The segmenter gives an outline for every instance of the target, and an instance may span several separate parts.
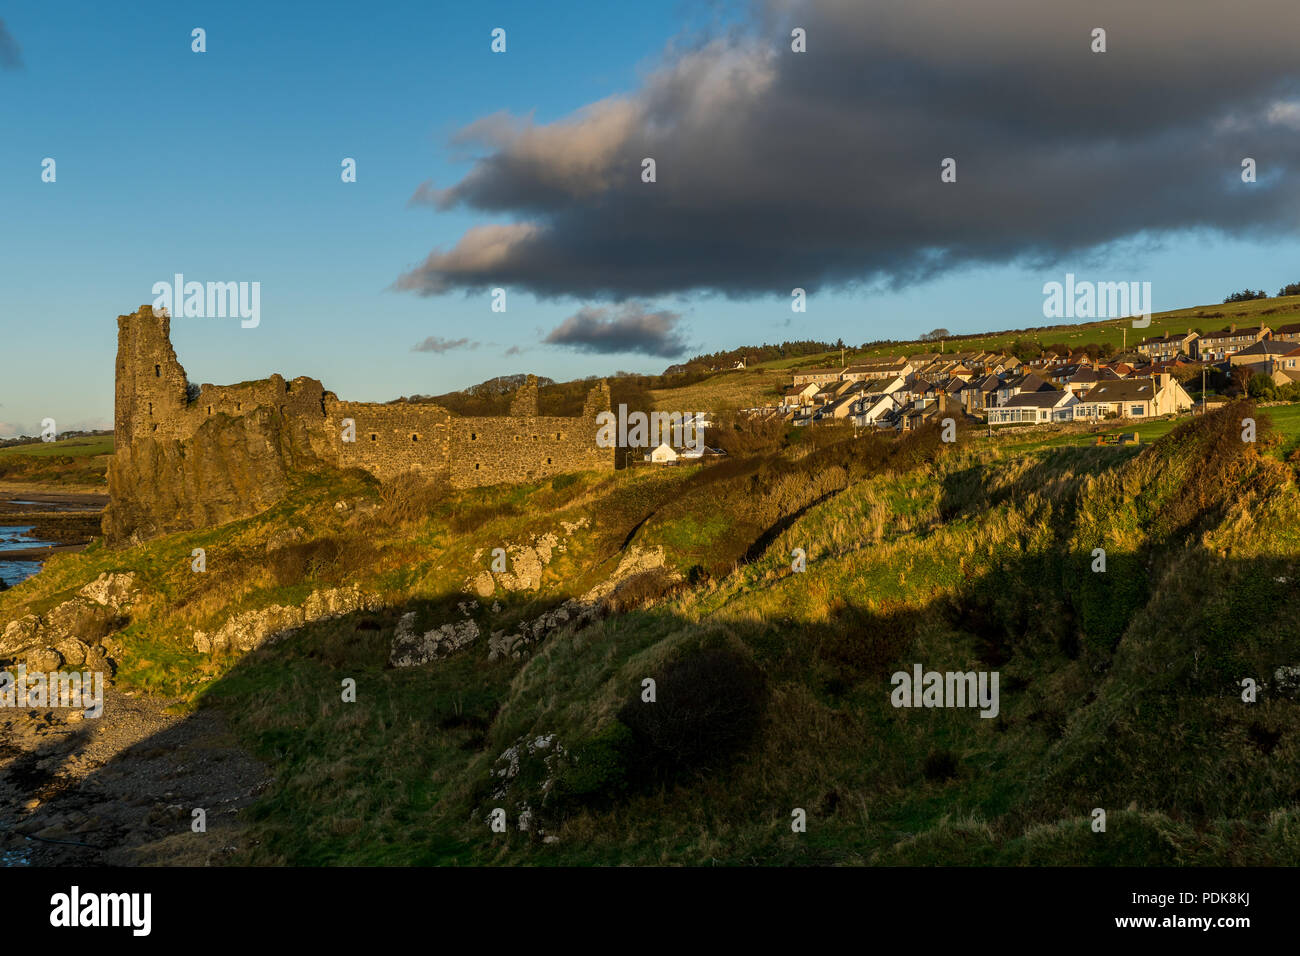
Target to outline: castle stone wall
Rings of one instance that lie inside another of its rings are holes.
[[[362,468],[384,481],[412,469],[446,477],[457,487],[540,480],[556,474],[584,470],[613,471],[615,450],[595,447],[596,413],[610,409],[609,387],[601,381],[589,394],[580,418],[538,416],[538,385],[533,375],[513,395],[509,416],[460,417],[435,404],[382,404],[342,401],[315,379],[300,377],[287,381],[277,373],[264,380],[221,386],[204,384],[190,401],[191,386],[170,342],[170,318],[143,305],[135,314],[119,316],[115,401],[115,438],[123,454],[137,442],[189,442],[208,422],[219,424],[225,417],[236,423],[254,416],[262,423],[268,414],[314,459],[341,468]],[[355,442],[343,442],[343,420],[355,422]]]

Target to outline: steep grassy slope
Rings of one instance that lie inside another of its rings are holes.
[[[0,620],[50,605],[103,570],[135,568],[149,596],[120,637],[130,650],[119,680],[228,712],[241,739],[276,769],[276,783],[252,813],[257,841],[240,863],[965,863],[1098,864],[1300,863],[1300,704],[1283,668],[1300,666],[1295,614],[1300,558],[1300,506],[1294,473],[1266,428],[1256,445],[1240,441],[1240,418],[1258,413],[1235,405],[1140,449],[986,443],[975,434],[950,447],[934,433],[804,444],[722,465],[558,479],[545,485],[451,493],[415,485],[382,489],[362,476],[305,479],[288,500],[260,516],[114,553],[101,548],[52,561],[46,572],[0,597]],[[471,619],[486,633],[509,632],[608,581],[629,556],[661,553],[666,564],[631,575],[587,627],[554,629],[518,657],[489,658],[484,637],[441,659],[406,669],[387,665],[401,614],[415,612],[417,630]],[[240,611],[303,600],[312,590],[353,585],[380,596],[385,607],[307,626],[288,639],[244,655],[199,655],[188,640]],[[894,709],[889,676],[918,664],[933,670],[999,671],[1000,715],[983,720],[975,709]],[[549,532],[561,540],[529,589],[474,592],[495,547],[518,548]],[[1242,677],[1261,683],[1258,702],[1241,701]],[[207,574],[189,571],[194,547],[207,548]],[[339,699],[344,678],[357,681],[357,703]],[[1107,811],[1106,833],[1091,832],[1093,808]],[[807,833],[791,832],[793,810],[807,812]],[[493,809],[505,811],[507,833],[491,831]],[[657,702],[643,703],[645,678],[656,680]],[[1106,549],[1106,571],[1093,572],[1095,548]],[[791,567],[795,548],[807,553],[806,571]]]

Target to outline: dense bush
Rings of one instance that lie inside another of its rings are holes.
[[[384,483],[380,490],[381,508],[379,514],[388,524],[401,524],[425,519],[450,491],[450,486],[444,478],[428,476],[417,471],[408,471]]]
[[[617,716],[632,734],[631,772],[640,783],[670,784],[693,772],[715,771],[731,762],[756,736],[766,707],[767,690],[763,674],[749,659],[726,646],[696,649],[670,662],[655,677],[656,701],[643,702],[639,685]]]

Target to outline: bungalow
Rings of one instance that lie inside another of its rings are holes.
[[[678,453],[672,446],[667,443],[662,443],[646,455],[644,460],[660,464],[673,464],[677,462],[680,457]]]
[[[1225,329],[1203,335],[1193,343],[1197,353],[1193,357],[1203,361],[1224,361],[1231,355],[1263,339],[1269,338],[1271,331],[1267,326],[1261,326],[1238,329],[1234,324]]]
[[[1074,408],[1079,401],[1070,391],[1044,391],[1022,392],[1013,396],[1003,405],[988,410],[988,424],[1069,422],[1075,419]]]

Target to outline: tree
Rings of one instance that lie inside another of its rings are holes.
[[[1043,349],[1038,343],[1026,340],[1020,340],[1018,339],[1009,345],[1007,351],[1022,362],[1026,362],[1042,355]]]
[[[1261,400],[1273,400],[1275,393],[1274,383],[1270,377],[1261,373],[1256,373],[1251,376],[1247,384],[1247,393],[1252,399]]]
[[[945,339],[952,335],[946,328],[937,328],[927,333],[923,334],[920,338],[921,341],[937,341]]]
[[[1223,300],[1225,304],[1235,303],[1266,298],[1268,297],[1266,292],[1262,290],[1253,290],[1247,288],[1239,292],[1232,293]]]
[[[1278,297],[1300,295],[1300,282],[1296,282],[1285,285],[1278,292]]]

